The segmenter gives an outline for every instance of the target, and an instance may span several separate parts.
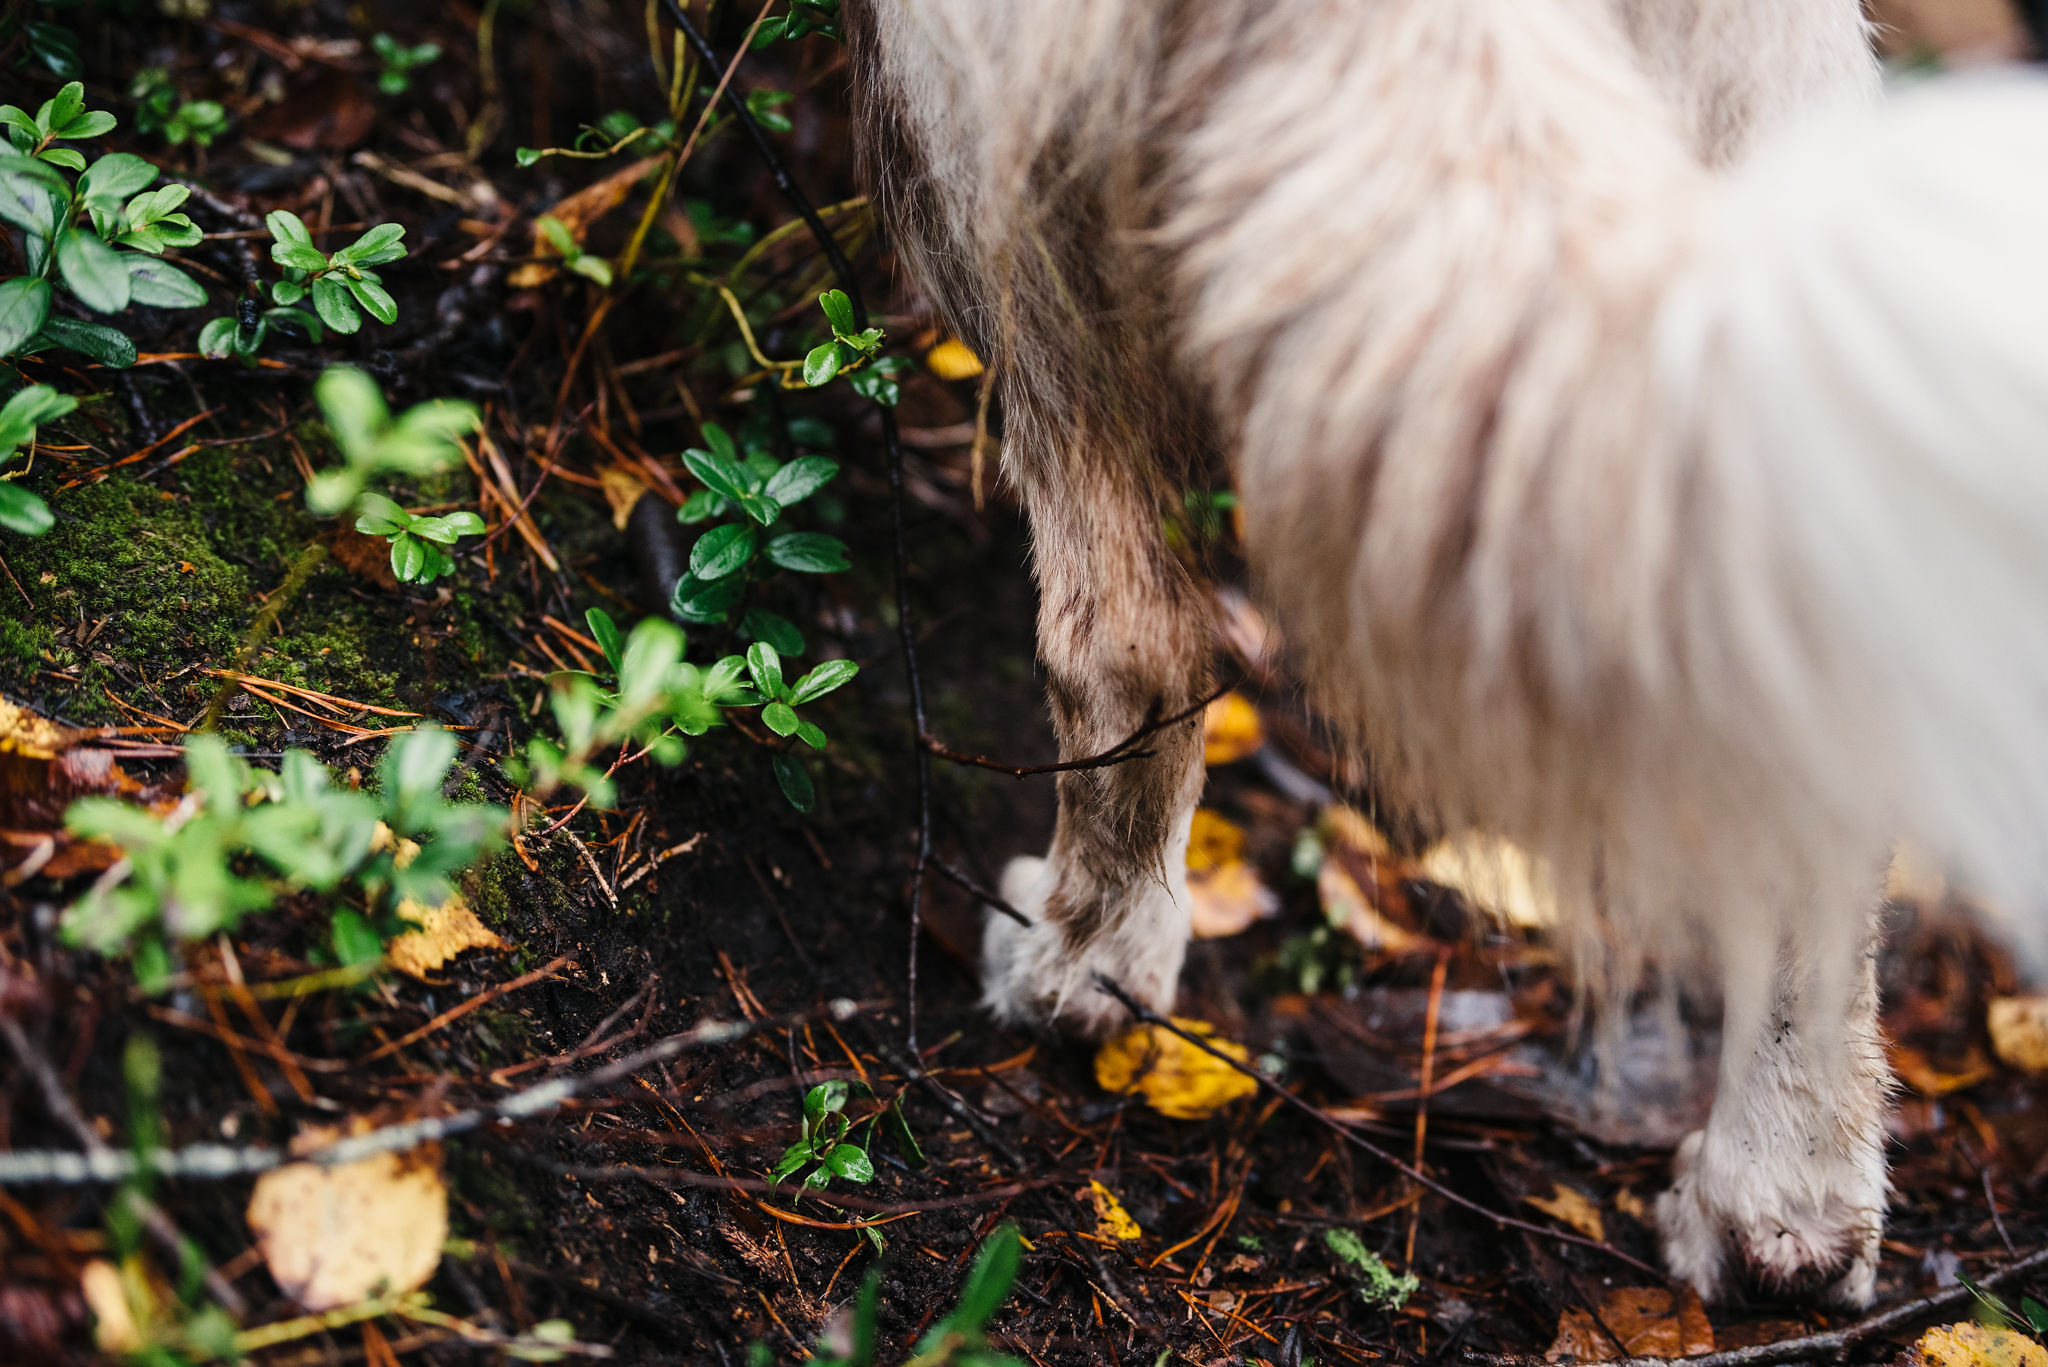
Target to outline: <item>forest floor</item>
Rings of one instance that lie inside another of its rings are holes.
[[[1176,1014],[1214,1031],[1249,1074],[1153,1030],[1117,1089],[1116,1054],[996,1026],[977,1007],[978,887],[1050,837],[1052,780],[934,762],[930,806],[935,858],[910,932],[919,807],[896,554],[933,734],[955,751],[1028,767],[1056,758],[1032,654],[1035,601],[1019,515],[977,459],[978,380],[892,266],[852,177],[840,46],[823,36],[774,42],[730,68],[766,139],[829,224],[903,369],[899,494],[877,406],[842,384],[782,391],[749,350],[795,359],[826,335],[816,300],[835,274],[735,116],[699,121],[754,15],[692,6],[720,62],[696,65],[657,5],[591,0],[123,3],[7,7],[8,98],[31,112],[63,84],[23,17],[72,30],[88,102],[121,122],[81,148],[140,153],[182,184],[204,240],[175,254],[210,294],[208,309],[134,307],[114,320],[140,354],[120,369],[55,350],[7,363],[80,401],[44,427],[23,480],[56,514],[49,532],[0,538],[0,1155],[218,1145],[235,1173],[0,1182],[0,1363],[204,1361],[222,1342],[264,1365],[607,1357],[624,1363],[798,1361],[845,1337],[849,1303],[876,1268],[878,1361],[903,1361],[959,1301],[977,1250],[1013,1222],[1023,1259],[988,1345],[1032,1364],[1587,1360],[1790,1344],[1749,1361],[1890,1360],[1929,1326],[1973,1317],[1960,1284],[2048,1247],[2048,1106],[1986,1014],[2024,985],[1939,886],[1896,878],[1881,978],[1900,1091],[1879,1307],[1937,1299],[1877,1324],[1791,1300],[1703,1308],[1660,1276],[1648,1212],[1679,1136],[1704,1115],[1716,1046],[1711,1018],[1673,1039],[1648,1001],[1604,1084],[1583,1050],[1538,895],[1475,853],[1370,823],[1239,594],[1228,513],[1198,490],[1183,540],[1220,585],[1219,676],[1245,680],[1209,717],[1211,771],[1197,847],[1202,919]],[[61,833],[66,804],[96,794],[177,811],[185,735],[209,723],[259,770],[300,749],[369,792],[392,737],[435,724],[461,743],[446,798],[511,808],[522,831],[454,879],[492,941],[410,973],[350,951],[348,926],[403,931],[371,892],[291,889],[215,933],[180,939],[154,978],[135,956],[79,948],[66,919],[114,854]],[[666,612],[708,420],[775,462],[805,450],[841,467],[792,524],[844,541],[850,569],[764,576],[727,622],[686,626],[700,665],[788,629],[804,665],[849,659],[859,676],[805,711],[832,739],[805,762],[815,805],[800,813],[770,757],[792,748],[748,713],[694,741],[679,764],[621,763],[610,809],[535,785],[527,742],[558,735],[550,677],[607,668],[592,607],[624,625]],[[460,466],[391,485],[413,514],[480,513],[438,582],[400,582],[384,541],[307,510],[307,478],[338,458],[313,382],[343,361],[370,374],[394,408],[458,397],[483,418]],[[277,278],[266,214],[296,213],[323,252],[396,221],[409,254],[381,269],[397,320],[313,342],[277,329],[249,364],[202,355],[201,326]],[[429,1119],[451,1132],[371,1170],[359,1201],[326,1192],[255,1221],[258,1153]],[[842,1104],[874,1175],[799,1196],[767,1175],[804,1132],[807,1095]],[[446,1211],[446,1235],[409,1283],[378,1259],[436,1221],[390,1193],[415,1178]],[[736,1024],[604,1080],[589,1074],[707,1021]],[[193,101],[217,102],[224,126],[207,147],[164,130]],[[581,1078],[553,1107],[521,1109],[536,1083]],[[2000,1288],[2048,1300],[2048,1262]],[[136,82],[174,92],[152,119]]]

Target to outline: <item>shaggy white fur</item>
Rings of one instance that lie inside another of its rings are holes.
[[[875,180],[908,262],[1001,375],[1010,431],[1005,460],[1032,513],[1046,602],[1040,628],[1065,753],[1088,753],[1160,703],[1198,694],[1201,667],[1168,645],[1205,627],[1152,544],[1157,520],[1126,471],[1167,467],[1190,442],[1220,445],[1240,486],[1251,564],[1328,713],[1364,748],[1388,794],[1443,829],[1488,828],[1541,852],[1564,905],[1580,976],[1597,998],[1631,991],[1641,959],[1719,962],[1729,1021],[1720,1094],[1658,1209],[1669,1265],[1711,1296],[1744,1279],[1869,1299],[1884,1208],[1883,1067],[1868,963],[1876,874],[1891,839],[1913,838],[2016,912],[2015,938],[2038,942],[2048,854],[2048,314],[2048,87],[2028,76],[1946,82],[1875,107],[1875,67],[1857,0],[872,0],[856,25]],[[990,936],[987,992],[999,1014],[1102,1030],[1115,1016],[1086,995],[1086,968],[1106,964],[1164,1006],[1183,955],[1184,898],[1170,874],[1199,785],[1199,754],[1176,743],[1120,779],[1065,784],[1053,857],[1010,887],[1046,924]],[[1194,435],[1159,415],[1198,409]]]

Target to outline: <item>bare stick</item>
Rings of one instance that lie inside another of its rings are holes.
[[[1198,702],[1169,716],[1158,717],[1159,702],[1155,702],[1146,722],[1124,739],[1094,756],[1041,765],[1017,766],[951,750],[935,737],[921,732],[923,747],[938,757],[963,766],[982,768],[1020,778],[1032,776],[1097,769],[1151,756],[1153,751],[1133,748],[1149,737],[1201,714],[1210,705],[1233,690],[1242,682],[1242,678],[1217,688]]]
[[[488,1123],[521,1121],[552,1109],[582,1093],[603,1087],[642,1069],[698,1049],[732,1043],[763,1030],[780,1029],[809,1020],[816,1013],[797,1013],[753,1022],[708,1021],[585,1074],[549,1080],[486,1107],[474,1108],[439,1117],[428,1117],[347,1137],[294,1156],[272,1148],[199,1144],[176,1150],[156,1150],[148,1158],[149,1171],[172,1179],[218,1180],[259,1174],[298,1160],[332,1166],[384,1153],[400,1152],[467,1132]],[[0,1186],[38,1184],[76,1185],[124,1181],[142,1168],[133,1153],[87,1142],[87,1152],[20,1150],[0,1153]],[[845,1021],[859,1014],[863,1006],[845,998],[826,1003],[825,1014],[834,1021]],[[0,1029],[12,1043],[19,1027],[0,1015]]]

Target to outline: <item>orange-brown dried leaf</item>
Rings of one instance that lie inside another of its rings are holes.
[[[1568,1309],[1561,1318],[1557,1337],[1545,1354],[1547,1361],[1603,1362],[1626,1356],[1680,1357],[1715,1351],[1714,1334],[1698,1296],[1689,1289],[1676,1293],[1664,1288],[1618,1288],[1601,1299],[1598,1320],[1581,1308]]]

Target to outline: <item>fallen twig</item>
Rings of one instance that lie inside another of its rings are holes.
[[[256,1175],[298,1160],[333,1166],[388,1152],[400,1152],[474,1130],[487,1123],[525,1120],[554,1108],[584,1092],[600,1088],[647,1067],[698,1049],[733,1043],[763,1029],[781,1029],[809,1020],[815,1013],[796,1013],[755,1022],[708,1021],[585,1074],[550,1080],[514,1094],[494,1104],[380,1128],[294,1154],[262,1146],[242,1148],[217,1144],[197,1144],[178,1150],[158,1149],[147,1155],[150,1172],[170,1179],[217,1180]],[[142,1167],[133,1151],[89,1147],[86,1152],[31,1150],[0,1151],[0,1186],[40,1184],[78,1185],[124,1181]],[[847,999],[835,999],[823,1008],[827,1018],[843,1022],[861,1013],[862,1005]],[[17,1028],[0,1016],[0,1032]]]
[[[1150,756],[1155,752],[1133,748],[1150,736],[1200,715],[1210,705],[1236,688],[1243,680],[1238,679],[1218,687],[1199,701],[1169,716],[1158,716],[1159,703],[1155,702],[1147,720],[1129,735],[1096,755],[1047,764],[1023,766],[1006,764],[986,757],[954,751],[933,736],[920,732],[922,747],[931,754],[956,764],[986,769],[1019,778],[1103,768]]]

